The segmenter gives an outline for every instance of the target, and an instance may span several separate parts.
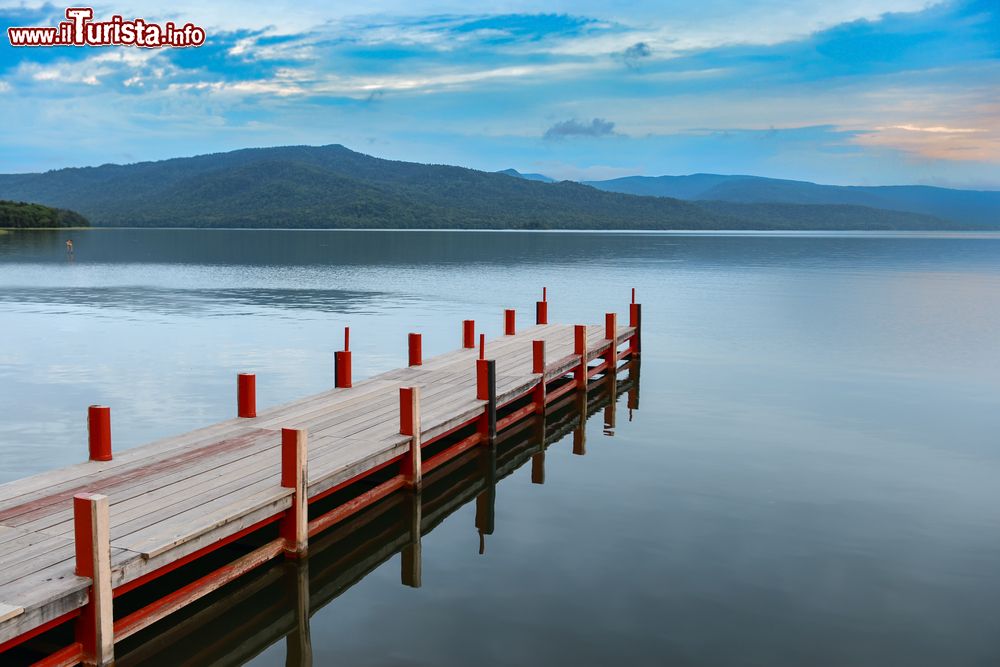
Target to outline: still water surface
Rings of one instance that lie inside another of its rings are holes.
[[[641,409],[607,430],[599,413],[588,421],[586,456],[574,456],[570,436],[549,445],[544,485],[533,484],[528,464],[497,484],[492,527],[481,554],[476,501],[461,505],[423,539],[422,588],[400,586],[400,555],[394,555],[313,614],[310,634],[315,665],[411,665],[988,665],[1000,658],[1000,236],[632,234],[282,231],[97,230],[0,234],[0,482],[78,461],[85,455],[85,411],[92,402],[112,405],[116,450],[228,418],[234,411],[234,373],[256,371],[259,406],[271,405],[325,389],[332,384],[332,353],[350,324],[356,379],[405,364],[406,333],[422,331],[426,356],[458,347],[461,319],[473,318],[493,337],[501,332],[502,308],[514,307],[526,325],[543,285],[548,286],[552,322],[597,322],[612,308],[625,317],[630,287],[637,287],[644,314]],[[255,665],[285,665],[286,641],[276,641],[248,660]],[[212,661],[203,645],[188,642],[170,655]],[[240,656],[237,644],[212,648],[221,655]],[[70,236],[76,247],[70,262],[62,246]]]

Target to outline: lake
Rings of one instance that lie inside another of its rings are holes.
[[[497,482],[485,534],[477,497],[461,502],[423,539],[422,587],[401,586],[399,554],[349,577],[312,616],[309,628],[315,665],[985,665],[1000,659],[1000,235],[866,234],[760,234],[126,230],[99,230],[0,234],[0,483],[86,458],[86,407],[97,402],[112,406],[115,451],[233,416],[235,372],[257,372],[258,406],[267,407],[331,387],[333,354],[351,325],[355,380],[406,364],[406,333],[422,332],[425,357],[459,347],[462,319],[473,318],[492,338],[502,331],[502,308],[516,308],[521,324],[530,322],[543,285],[548,288],[550,322],[598,323],[609,309],[625,317],[633,286],[644,308],[641,404],[628,420],[625,395],[618,399],[619,422],[608,429],[599,410],[586,421],[586,455],[574,455],[573,433],[548,444],[544,484],[532,484],[532,464],[522,465]],[[280,635],[250,646],[250,637],[214,645],[182,640],[148,656],[148,664],[208,663],[284,665],[289,644]],[[314,598],[323,594],[319,570],[349,571],[335,559],[310,565]],[[246,592],[243,616],[282,599]],[[247,619],[246,635],[267,636]],[[164,637],[181,620],[163,622]]]

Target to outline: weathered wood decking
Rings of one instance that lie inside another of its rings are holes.
[[[391,371],[342,389],[335,389],[261,412],[256,418],[234,419],[116,454],[110,462],[85,462],[0,486],[0,647],[75,613],[87,604],[91,578],[75,576],[73,495],[86,492],[107,495],[110,503],[111,583],[117,594],[138,586],[149,578],[287,512],[295,490],[280,485],[281,428],[294,428],[308,431],[308,495],[311,500],[407,454],[412,438],[400,434],[400,387],[420,387],[420,441],[425,444],[481,417],[487,402],[476,398],[475,349],[461,349],[425,361],[422,365]],[[488,357],[496,360],[496,404],[501,407],[530,393],[542,380],[547,383],[580,367],[582,357],[574,352],[574,326],[538,325],[488,343]],[[615,327],[615,340],[608,339],[604,324],[587,327],[586,360],[609,358],[610,350],[616,350],[637,332],[633,327]],[[544,340],[547,353],[544,380],[533,371],[532,341]]]

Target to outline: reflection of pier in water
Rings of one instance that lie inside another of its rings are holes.
[[[422,493],[399,491],[311,541],[309,557],[299,562],[280,562],[241,579],[147,631],[123,641],[116,664],[122,667],[137,665],[241,665],[285,637],[287,666],[312,664],[309,616],[327,605],[392,557],[401,553],[401,583],[419,588],[422,568],[421,537],[472,500],[476,501],[475,525],[480,535],[480,553],[485,549],[487,536],[493,534],[497,483],[530,461],[532,483],[544,484],[546,449],[571,434],[573,454],[586,454],[586,422],[601,410],[605,435],[614,433],[619,397],[627,393],[628,419],[639,404],[639,359],[621,366],[626,378],[606,376],[592,382],[588,392],[574,392],[551,404],[544,414],[520,422],[497,436],[496,447],[474,448],[426,474]]]

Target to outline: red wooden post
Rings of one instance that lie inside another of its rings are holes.
[[[489,360],[483,359],[478,359],[476,363],[477,389],[477,394],[476,396],[478,400],[489,400],[489,389],[488,378]]]
[[[541,325],[548,324],[547,297],[547,288],[543,288],[543,297],[541,301],[536,302],[536,324]]]
[[[574,332],[574,353],[580,356],[580,361],[574,372],[577,386],[583,388],[587,386],[588,353],[587,346],[587,327],[584,325],[575,325]]]
[[[285,541],[284,551],[287,558],[298,558],[307,554],[308,536],[307,443],[307,433],[305,429],[282,428],[281,437],[281,487],[293,489],[292,504],[280,521],[279,526],[280,533]]]
[[[532,342],[533,348],[533,373],[544,373],[546,364],[545,355],[545,340],[536,340]]]
[[[476,364],[477,380],[477,399],[487,401],[483,417],[480,421],[480,431],[488,445],[495,440],[496,432],[496,413],[497,405],[496,382],[496,360],[479,359]]]
[[[73,497],[75,557],[75,574],[92,579],[86,606],[82,610],[75,629],[76,639],[81,644],[84,664],[102,666],[114,664],[113,598],[111,580],[109,498],[101,494],[82,493]]]
[[[402,473],[407,486],[417,489],[421,486],[422,478],[422,465],[419,387],[401,387],[399,391],[400,403],[400,433],[411,438],[408,454],[403,456]]]
[[[641,304],[633,303],[630,306],[630,311],[629,326],[634,328],[635,331],[629,341],[629,346],[630,356],[635,357],[641,353]]]
[[[252,418],[256,417],[256,403],[255,380],[255,374],[247,373],[240,373],[238,376],[238,385],[237,389],[238,397],[238,417],[243,418]]]
[[[475,347],[475,325],[474,320],[463,320],[463,348],[472,349]]]
[[[545,340],[535,340],[533,343],[533,367],[532,372],[540,375],[539,381],[533,391],[533,398],[535,405],[535,410],[536,414],[544,414],[546,402],[546,379],[545,375],[546,357]]]
[[[504,312],[504,334],[511,336],[516,334],[515,320],[516,314],[514,309],[506,309]]]
[[[480,340],[480,350],[479,359],[485,359],[485,334],[481,332],[479,342]]]
[[[109,406],[91,405],[88,409],[88,425],[89,459],[93,461],[112,461],[111,423]]]
[[[410,333],[408,337],[408,350],[409,366],[418,366],[422,365],[422,336],[418,333]]]
[[[344,350],[335,352],[335,387],[342,388],[352,388],[352,360],[351,353],[349,349],[350,335],[350,331],[349,327],[345,327],[344,344]]]
[[[617,347],[617,313],[607,313],[605,324],[605,337],[608,341],[608,348],[605,354],[605,362],[607,366],[605,374],[614,374],[618,364]]]

